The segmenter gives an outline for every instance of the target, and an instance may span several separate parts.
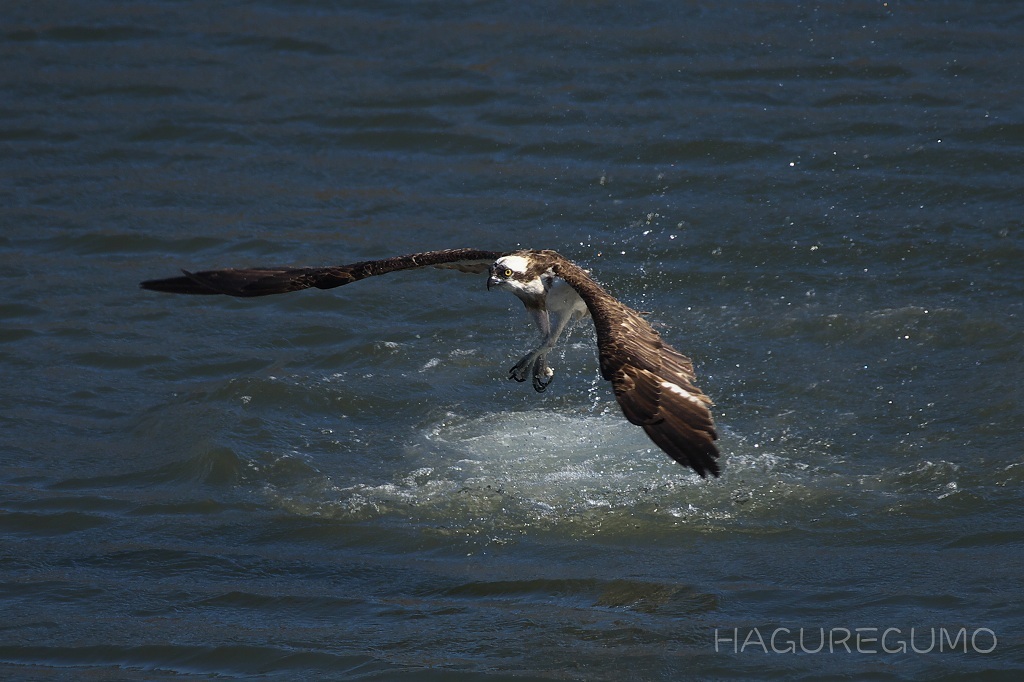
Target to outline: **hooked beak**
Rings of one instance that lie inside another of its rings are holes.
[[[492,275],[488,277],[487,286],[488,291],[497,286],[501,284],[501,280],[496,277]]]

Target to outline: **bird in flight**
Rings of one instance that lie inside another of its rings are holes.
[[[719,475],[717,435],[709,407],[713,401],[693,384],[696,378],[691,360],[666,343],[641,315],[609,294],[585,270],[552,250],[487,251],[471,249],[448,249],[326,267],[230,269],[189,272],[177,277],[144,281],[139,285],[144,289],[169,293],[250,297],[284,293],[311,288],[330,289],[370,277],[408,269],[435,267],[488,275],[487,288],[508,291],[520,299],[540,332],[541,342],[509,370],[509,377],[521,383],[529,379],[537,392],[545,391],[555,374],[545,359],[567,326],[589,315],[595,325],[601,376],[610,382],[626,420],[641,427],[655,444],[677,462],[692,469],[702,477]]]

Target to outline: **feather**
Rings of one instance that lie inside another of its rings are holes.
[[[534,317],[544,337],[542,345],[528,355],[509,373],[512,378],[525,381],[528,367],[534,370],[534,386],[539,392],[547,387],[552,373],[544,361],[565,323],[583,313],[582,303],[577,312],[571,301],[582,301],[593,320],[596,329],[599,361],[602,376],[609,382],[626,420],[641,427],[652,441],[676,461],[703,476],[719,476],[717,434],[709,408],[713,401],[694,385],[696,378],[691,360],[664,342],[641,314],[612,297],[585,270],[551,250],[501,252],[470,249],[449,249],[319,268],[272,268],[228,269],[193,272],[184,271],[182,276],[141,282],[144,289],[168,293],[249,297],[286,293],[310,288],[331,289],[369,277],[407,269],[434,267],[473,273],[490,272],[488,288],[495,277],[495,260],[516,264],[516,293]],[[580,299],[564,300],[565,293],[552,294],[551,278],[562,278]],[[555,303],[563,318],[553,331],[548,317],[548,303]]]

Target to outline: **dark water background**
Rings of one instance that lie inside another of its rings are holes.
[[[1024,665],[1024,370],[1024,4],[1007,2],[265,2],[6,2],[0,36],[0,677],[37,680],[328,679],[492,680],[505,676],[590,680],[716,678],[1015,679]],[[505,380],[505,369],[535,340],[519,304],[486,290],[482,278],[442,272],[402,273],[345,289],[256,300],[187,299],[139,291],[137,281],[187,268],[340,263],[444,247],[510,248],[554,248],[587,266],[613,292],[650,315],[668,341],[693,356],[722,430],[723,478],[705,483],[672,463],[623,420],[597,370],[591,329],[577,329],[553,359],[559,376],[544,396]],[[820,634],[868,627],[862,652],[785,653],[786,631],[814,650]],[[737,653],[729,637],[763,637]]]

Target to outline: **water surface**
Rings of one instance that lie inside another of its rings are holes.
[[[695,3],[266,3],[34,3],[7,10],[0,32],[0,373],[0,601],[0,671],[14,679],[663,679],[700,678],[1011,679],[1024,665],[1022,447],[1024,69],[1024,13],[1016,2]],[[249,300],[171,297],[138,290],[136,282],[190,268],[343,263],[421,250],[466,246],[486,249],[553,248],[578,261],[694,360],[721,429],[723,477],[705,482],[672,462],[623,419],[598,371],[592,330],[581,325],[553,357],[557,379],[543,396],[504,377],[535,338],[518,301],[485,290],[483,279],[451,272],[404,272],[337,290]],[[860,631],[862,640],[811,652],[822,638]]]

